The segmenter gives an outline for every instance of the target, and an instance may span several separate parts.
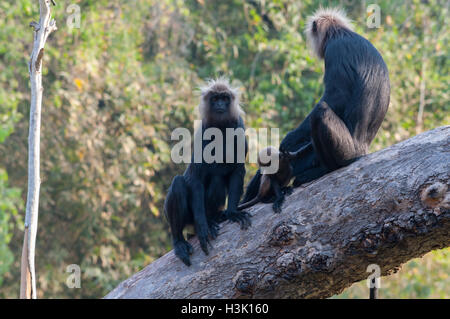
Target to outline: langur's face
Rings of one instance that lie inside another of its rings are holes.
[[[208,81],[207,86],[201,88],[202,92],[201,100],[199,106],[199,112],[202,120],[203,120],[211,126],[220,126],[229,124],[232,121],[238,121],[242,111],[239,105],[239,93],[237,88],[231,87],[227,80],[221,79]]]
[[[210,112],[214,114],[221,115],[225,115],[229,113],[232,100],[231,102],[231,97],[229,93],[228,93],[222,92],[224,93],[213,93],[209,98],[209,100]]]
[[[322,43],[325,31],[323,30],[326,24],[326,21],[322,21],[319,19],[317,19],[312,21],[311,27],[308,39],[311,46],[315,54],[321,58],[323,58],[322,49]]]

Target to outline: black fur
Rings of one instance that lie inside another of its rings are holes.
[[[300,158],[291,162],[293,169],[294,183],[295,187],[318,178],[340,167],[347,165],[367,153],[370,143],[374,138],[384,118],[388,108],[390,95],[390,88],[388,70],[380,54],[370,42],[358,34],[343,27],[335,26],[325,34],[324,49],[325,73],[324,78],[325,91],[320,101],[302,123],[295,129],[287,134],[280,144],[280,151],[295,151],[310,142],[314,145],[313,149]],[[243,202],[247,202],[256,196],[261,175],[258,171],[249,184]]]
[[[240,223],[242,229],[247,229],[250,225],[249,215],[245,212],[236,210],[243,191],[243,183],[245,172],[245,163],[237,163],[237,152],[238,142],[236,136],[234,145],[235,157],[234,163],[226,163],[226,141],[224,142],[223,163],[209,162],[194,163],[193,157],[183,176],[175,176],[169,189],[165,202],[165,213],[170,225],[175,253],[187,266],[191,264],[189,256],[192,252],[192,247],[185,239],[182,233],[185,226],[189,224],[193,225],[203,251],[208,255],[209,238],[215,239],[218,235],[219,223],[223,221],[228,220]],[[209,127],[218,127],[226,139],[226,128],[240,128],[245,129],[243,121],[240,116],[238,119],[231,119],[224,120],[220,123],[216,121],[212,124],[203,122],[202,133]],[[227,110],[230,106],[229,101],[224,104],[222,98],[210,105],[211,110],[217,109],[221,110],[216,117],[226,119],[222,109]],[[212,141],[204,140],[202,150]],[[222,211],[225,205],[228,194],[228,206],[226,210]],[[245,141],[245,151],[247,154],[247,145]]]

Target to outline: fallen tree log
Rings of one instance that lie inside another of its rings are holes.
[[[122,283],[104,298],[325,298],[341,292],[353,283],[368,278],[367,266],[374,263],[380,267],[382,276],[396,272],[404,262],[433,250],[450,246],[450,125],[432,130],[378,152],[366,156],[349,166],[331,173],[313,182],[296,189],[286,200],[281,214],[274,214],[269,204],[259,204],[248,211],[252,214],[252,227],[246,231],[240,230],[237,224],[223,224],[208,257],[202,252],[196,238],[191,239],[194,249],[191,268],[186,266],[171,251]]]

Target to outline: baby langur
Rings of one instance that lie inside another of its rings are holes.
[[[257,196],[249,201],[239,205],[238,209],[242,210],[252,206],[260,202],[271,202],[274,195],[275,197],[272,207],[275,213],[280,213],[286,195],[292,194],[292,188],[288,186],[292,177],[292,167],[290,161],[301,156],[313,146],[309,143],[295,152],[280,151],[274,147],[270,146],[261,150],[258,155],[258,162],[260,169],[262,175]],[[278,161],[278,169],[273,172],[273,168],[277,164],[273,161]]]

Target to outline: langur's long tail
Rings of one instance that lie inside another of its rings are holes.
[[[252,206],[260,202],[260,199],[258,195],[251,200],[247,202],[243,203],[238,206],[238,210],[243,210]]]
[[[170,226],[174,250],[175,255],[183,261],[189,267],[191,264],[189,255],[193,252],[192,246],[185,240],[182,232],[184,219],[189,215],[189,211],[187,195],[189,190],[186,182],[184,176],[175,176],[170,187],[165,200],[164,209],[165,214]]]

